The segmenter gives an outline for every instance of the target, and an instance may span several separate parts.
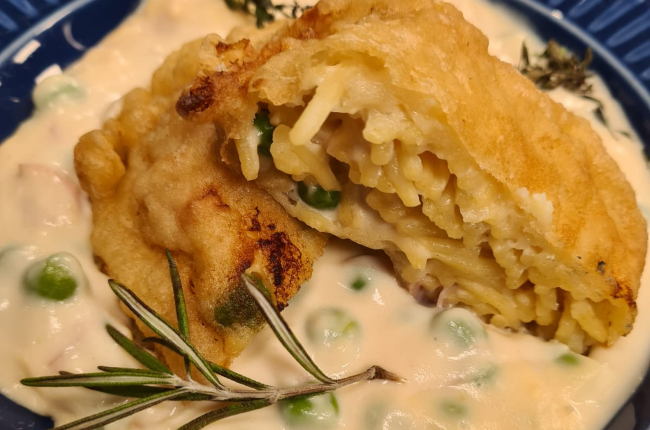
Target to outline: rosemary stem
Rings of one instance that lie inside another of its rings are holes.
[[[279,395],[279,400],[302,396],[306,396],[316,394],[321,394],[337,390],[345,386],[350,385],[367,380],[381,379],[390,380],[397,382],[401,382],[404,380],[378,366],[372,366],[364,372],[328,383],[317,384],[298,387],[281,388],[277,390]]]
[[[373,366],[361,373],[337,380],[332,382],[295,387],[276,388],[272,387],[262,390],[236,390],[230,389],[222,390],[202,385],[190,380],[182,386],[195,394],[203,394],[211,396],[211,401],[240,401],[267,400],[272,403],[282,400],[291,398],[321,394],[337,390],[345,386],[350,385],[367,380],[379,379],[397,381],[402,381],[402,379],[378,366]]]

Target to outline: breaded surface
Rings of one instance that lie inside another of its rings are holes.
[[[635,194],[587,121],[577,117],[536,88],[513,67],[487,54],[488,40],[452,6],[439,1],[323,0],[260,48],[243,40],[233,44],[218,42],[212,49],[211,66],[203,68],[178,101],[177,112],[199,124],[214,121],[223,127],[230,142],[245,139],[260,104],[269,108],[277,125],[271,150],[276,168],[259,171],[258,183],[270,191],[288,212],[316,228],[388,252],[405,282],[434,290],[445,289],[449,302],[471,307],[497,325],[517,329],[525,326],[547,337],[554,337],[581,352],[594,343],[607,345],[630,331],[636,314],[636,299],[647,248],[647,226],[636,204]],[[310,177],[343,192],[337,218],[323,216],[295,198],[295,181]],[[322,121],[321,109],[332,110],[319,135],[310,134],[312,141],[299,140],[313,121]],[[225,146],[222,153],[238,156],[244,175],[252,180],[258,173],[246,158]],[[307,112],[316,99],[319,107]],[[336,141],[337,132],[348,137]]]
[[[237,176],[222,163],[217,144],[220,138],[213,125],[197,125],[184,121],[173,109],[180,90],[198,72],[201,41],[186,44],[179,52],[170,56],[153,77],[150,90],[136,89],[124,97],[122,110],[118,117],[107,122],[102,129],[85,134],[75,149],[75,167],[83,188],[90,195],[93,211],[92,247],[103,271],[128,287],[169,321],[175,321],[174,301],[164,249],[169,248],[177,260],[188,306],[192,341],[207,358],[222,365],[228,365],[243,349],[263,324],[263,319],[253,302],[240,284],[240,275],[247,270],[263,276],[274,295],[278,308],[282,309],[311,274],[312,264],[322,252],[327,240],[324,236],[289,216],[265,191]],[[181,365],[174,354],[166,354],[172,365]],[[145,334],[150,333],[143,325],[138,325]]]

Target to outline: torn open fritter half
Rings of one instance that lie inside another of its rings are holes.
[[[179,52],[170,56],[154,75],[150,89],[136,89],[124,97],[121,113],[99,129],[83,136],[75,149],[75,167],[83,188],[91,198],[93,214],[92,246],[104,272],[130,288],[149,305],[169,321],[176,321],[170,277],[164,251],[169,248],[177,261],[187,300],[192,341],[207,358],[221,365],[228,365],[245,347],[263,324],[263,317],[241,283],[241,273],[253,272],[261,276],[273,294],[278,308],[282,309],[311,274],[313,261],[323,252],[327,237],[289,216],[274,199],[252,182],[247,182],[222,163],[218,148],[219,136],[212,125],[196,125],[183,120],[175,111],[174,105],[181,90],[199,70],[201,41],[186,44]],[[165,354],[169,360],[181,360],[174,354]],[[150,331],[141,323],[138,327],[147,335]],[[183,366],[175,361],[169,364]]]
[[[262,47],[244,40],[232,44],[213,37],[206,39],[204,55],[211,58],[179,99],[176,111],[196,124],[217,123],[229,138],[221,153],[230,165],[271,193],[290,214],[319,230],[388,252],[400,277],[409,287],[445,304],[467,306],[498,327],[528,330],[547,339],[554,338],[583,353],[594,344],[608,345],[631,330],[636,313],[635,301],[645,258],[647,242],[646,224],[636,204],[635,194],[591,127],[537,89],[513,67],[487,54],[488,40],[451,5],[433,0],[398,2],[387,0],[323,0],[296,21],[288,24]],[[259,151],[254,120],[267,112],[274,128],[271,147]]]

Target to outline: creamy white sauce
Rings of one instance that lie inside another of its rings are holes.
[[[107,321],[128,333],[124,319],[103,275],[94,267],[88,238],[91,228],[90,207],[79,189],[72,165],[72,150],[81,134],[97,127],[119,108],[119,97],[135,86],[146,86],[153,71],[170,52],[189,40],[213,32],[223,35],[246,19],[227,10],[220,0],[149,0],[146,5],[63,75],[41,81],[34,95],[41,109],[0,147],[0,343],[3,347],[3,364],[0,368],[0,392],[42,414],[52,415],[61,424],[124,401],[79,389],[37,389],[20,386],[20,378],[54,374],[61,370],[89,373],[98,365],[135,366],[104,332]],[[292,301],[284,315],[322,369],[338,378],[358,372],[376,363],[406,378],[406,383],[371,382],[348,387],[336,392],[341,414],[332,427],[356,429],[600,429],[635,388],[647,369],[650,348],[641,329],[650,325],[650,274],[645,271],[638,300],[639,314],[633,332],[610,349],[597,349],[577,366],[560,365],[554,360],[569,350],[562,345],[485,326],[485,337],[477,319],[461,310],[446,311],[433,323],[437,310],[421,306],[396,284],[384,260],[376,256],[361,256],[365,250],[337,240],[316,264],[313,278]],[[551,95],[571,110],[589,119],[637,192],[638,203],[647,217],[650,206],[650,178],[640,145],[616,131],[632,132],[619,106],[612,99],[602,82],[594,78],[594,96],[603,101],[610,128],[606,129],[593,115],[594,104],[560,89]],[[532,52],[540,52],[544,46],[526,27],[524,21],[497,7],[475,0],[454,0],[467,18],[489,35],[491,53],[516,65],[523,39]],[[36,260],[64,250],[79,258],[85,275],[79,275],[80,286],[74,298],[62,303],[49,302],[25,291],[22,280],[25,269]],[[234,365],[235,370],[270,384],[283,386],[307,382],[307,376],[265,328]],[[107,428],[173,429],[199,415],[205,406],[164,404]],[[323,327],[324,319],[314,323],[314,315],[329,307],[342,310],[358,323],[345,341],[312,341],[306,326]],[[275,406],[227,420],[213,428],[244,429],[290,429]],[[452,315],[476,329],[477,341],[461,348],[439,322]],[[359,292],[348,287],[359,275],[368,282]]]

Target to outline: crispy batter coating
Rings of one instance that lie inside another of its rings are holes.
[[[323,0],[296,21],[282,28],[261,47],[243,40],[231,44],[214,39],[206,46],[204,66],[177,102],[177,112],[198,124],[217,122],[225,131],[230,143],[221,149],[226,159],[249,179],[256,179],[292,214],[313,227],[388,252],[405,282],[443,294],[450,303],[468,306],[500,327],[527,328],[547,337],[555,337],[580,353],[593,344],[608,345],[630,331],[636,314],[636,299],[647,247],[647,226],[636,204],[635,194],[587,121],[577,117],[537,89],[514,68],[487,54],[488,40],[450,5],[436,0]],[[271,110],[276,128],[271,149],[275,164],[271,169],[257,168],[248,158],[244,141],[260,104]],[[307,178],[343,193],[336,217],[322,215],[295,198],[295,181]]]
[[[83,188],[90,195],[93,211],[92,246],[103,271],[130,288],[169,321],[176,321],[171,285],[164,249],[169,248],[177,260],[187,300],[192,341],[208,359],[227,366],[245,347],[264,322],[256,306],[240,284],[240,275],[247,270],[264,276],[281,310],[310,276],[314,260],[322,253],[327,238],[288,215],[265,191],[237,176],[222,163],[217,146],[221,138],[213,125],[196,125],[185,121],[175,112],[174,105],[180,91],[198,71],[201,41],[188,44],[167,59],[153,77],[150,90],[136,89],[125,96],[121,113],[98,130],[85,134],[75,149],[75,167]],[[166,353],[173,366],[182,366],[176,356]],[[146,334],[151,333],[142,325],[138,326]]]

